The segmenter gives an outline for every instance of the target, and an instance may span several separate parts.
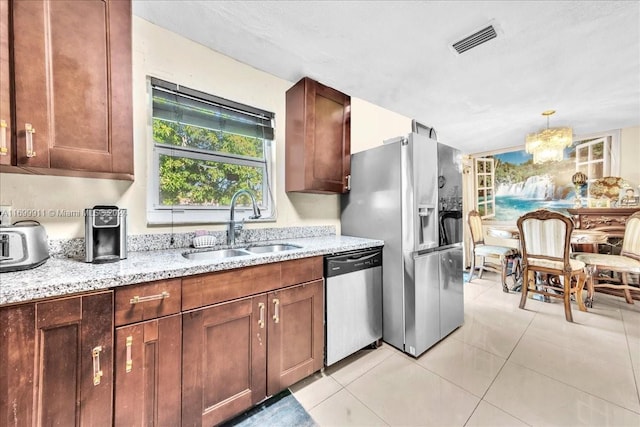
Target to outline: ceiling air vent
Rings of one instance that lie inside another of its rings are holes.
[[[460,54],[471,49],[476,47],[488,41],[497,37],[497,33],[495,29],[492,25],[487,26],[489,27],[484,28],[469,36],[457,42],[452,45],[455,50]]]

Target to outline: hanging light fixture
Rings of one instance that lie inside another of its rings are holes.
[[[549,128],[549,117],[555,113],[555,110],[543,111],[542,115],[547,117],[547,128],[537,133],[527,134],[525,142],[525,148],[526,152],[533,155],[533,163],[537,164],[552,161],[559,161],[563,160],[564,149],[572,144],[572,128]]]

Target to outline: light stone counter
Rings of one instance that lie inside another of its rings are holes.
[[[78,258],[51,258],[44,264],[34,269],[0,274],[0,305],[23,302],[50,297],[55,297],[82,292],[108,289],[119,286],[231,269],[360,249],[383,246],[383,241],[336,235],[254,242],[257,246],[272,243],[288,243],[298,245],[302,248],[281,252],[240,256],[217,260],[188,260],[181,255],[185,252],[194,252],[200,250],[185,248],[133,252],[129,252],[127,260],[105,264],[89,264]],[[220,246],[203,250],[209,250],[227,247]]]

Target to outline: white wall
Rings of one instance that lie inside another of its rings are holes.
[[[302,225],[334,225],[339,232],[339,195],[288,194],[284,192],[285,91],[295,83],[283,80],[236,61],[134,16],[133,21],[133,103],[135,182],[111,180],[13,174],[0,174],[0,205],[11,205],[15,209],[34,209],[36,214],[27,218],[39,220],[46,228],[50,238],[80,237],[84,235],[84,218],[80,216],[70,217],[61,216],[60,212],[81,213],[85,208],[100,204],[112,204],[128,209],[129,234],[137,234],[170,231],[170,226],[148,228],[146,222],[146,195],[149,163],[151,158],[148,113],[150,107],[145,76],[150,75],[276,113],[275,158],[275,194],[277,210],[277,222],[252,224],[247,227],[278,227]],[[410,132],[410,119],[352,97],[352,151],[356,152],[381,143],[385,139]],[[173,227],[175,231],[188,231],[198,228],[217,230],[225,229],[223,225]],[[13,217],[13,221],[26,218]]]
[[[640,126],[622,129],[621,134],[621,148],[620,171],[620,176],[628,181],[637,185],[640,185]],[[636,187],[636,193],[638,193],[638,189]]]

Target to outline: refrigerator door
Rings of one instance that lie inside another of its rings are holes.
[[[412,250],[419,251],[439,247],[438,198],[437,186],[438,160],[438,146],[437,142],[419,134],[411,133],[409,139],[411,174],[409,178],[412,188],[408,206],[411,210],[410,217],[414,234]]]
[[[442,339],[464,323],[463,275],[463,251],[462,246],[440,251],[439,264],[440,288],[440,335]]]
[[[439,238],[439,247],[462,242],[463,232],[462,197],[462,157],[460,151],[451,147],[441,143],[437,143],[438,173],[438,195],[437,193],[439,226],[440,233]]]
[[[415,291],[413,295],[407,297],[406,312],[406,337],[405,352],[417,357],[440,340],[440,305],[439,301],[440,285],[439,280],[440,254],[437,250],[414,256],[415,274]]]
[[[404,147],[400,138],[397,141],[351,155],[351,191],[341,196],[341,231],[342,235],[380,239],[385,242],[383,249],[383,337],[386,342],[400,349],[404,347],[404,288],[405,268],[403,250],[403,225],[401,220],[403,213],[403,195],[401,191],[401,153]]]

